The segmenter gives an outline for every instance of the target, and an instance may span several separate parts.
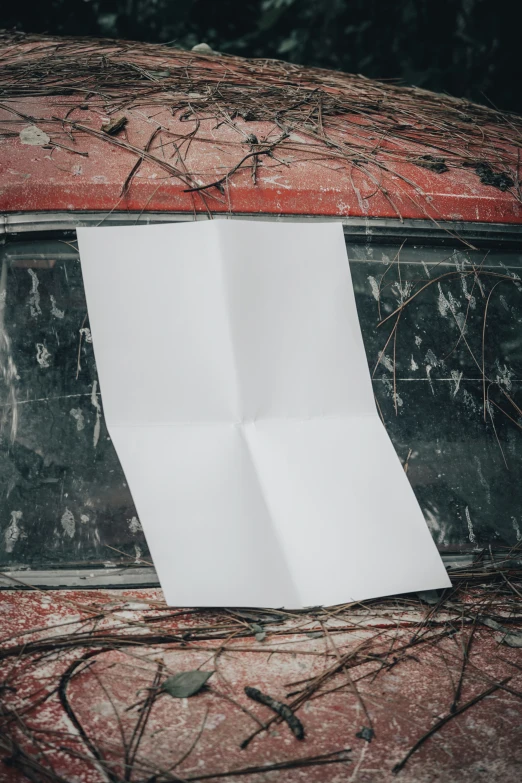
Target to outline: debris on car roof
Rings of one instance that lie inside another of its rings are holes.
[[[336,202],[331,198],[322,210],[324,214],[340,213],[339,192],[352,194],[348,212],[369,215],[447,219],[499,220],[498,216],[445,213],[431,192],[470,197],[479,194],[486,200],[511,204],[509,220],[518,214],[521,202],[518,171],[522,134],[522,118],[452,97],[348,74],[265,59],[256,60],[216,53],[200,43],[192,52],[156,44],[109,40],[63,38],[7,33],[0,34],[0,137],[8,141],[21,130],[16,125],[34,125],[51,137],[51,146],[69,147],[69,154],[83,151],[79,141],[96,146],[101,141],[118,148],[127,161],[127,175],[120,171],[120,192],[128,190],[129,157],[139,166],[145,161],[156,169],[156,177],[167,177],[185,196],[183,209],[190,209],[196,195],[199,209],[230,209],[224,195],[232,181],[243,179],[246,188],[259,183],[261,170],[278,173],[280,192],[286,182],[295,193],[303,186],[293,181],[293,168],[322,169],[321,177],[338,178]],[[293,212],[288,194],[281,193],[281,211]],[[131,125],[148,123],[137,141]],[[196,146],[205,170],[194,159]],[[127,118],[125,133],[121,133],[123,115]]]

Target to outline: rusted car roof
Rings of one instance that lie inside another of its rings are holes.
[[[518,175],[522,118],[461,100],[331,71],[301,67],[282,62],[183,51],[166,46],[107,40],[71,39],[5,34],[0,37],[0,205],[1,211],[103,210],[269,213],[522,223],[522,210]]]

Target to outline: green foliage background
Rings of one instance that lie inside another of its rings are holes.
[[[169,43],[187,48],[203,41],[221,51],[253,57],[266,57],[359,73],[376,78],[393,79],[495,105],[502,109],[522,112],[522,69],[521,44],[522,0],[182,0],[44,0],[20,3],[4,0],[0,13],[0,26],[32,32],[49,32],[54,34],[107,36]]]

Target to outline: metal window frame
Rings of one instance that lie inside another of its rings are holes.
[[[121,566],[116,565],[103,568],[92,568],[86,567],[81,569],[61,568],[45,570],[37,570],[14,568],[0,572],[0,590],[15,590],[94,589],[140,589],[161,587],[154,567],[137,565]],[[451,576],[451,569],[459,569],[470,566],[474,563],[476,553],[456,554],[447,554],[441,553],[441,557]],[[488,567],[495,568],[508,559],[512,562],[520,562],[520,558],[510,558],[504,553],[493,553],[493,559],[488,559]]]
[[[215,218],[270,220],[297,222],[342,222],[345,234],[351,241],[366,244],[405,241],[409,244],[424,243],[432,245],[454,245],[460,242],[465,246],[476,248],[499,247],[506,250],[522,250],[522,225],[513,224],[456,222],[425,220],[302,215],[249,214],[217,214]],[[0,244],[10,240],[48,237],[73,232],[77,227],[102,226],[141,225],[209,219],[206,214],[191,215],[178,212],[29,212],[0,214]],[[0,573],[0,589],[82,589],[111,588],[115,589],[157,587],[159,583],[155,568],[143,565],[92,567],[87,566],[80,568],[60,568],[43,570],[15,567]],[[459,554],[441,554],[444,564],[450,569],[466,566],[473,562],[473,551]]]
[[[365,243],[380,243],[407,239],[407,243],[424,242],[437,245],[455,244],[460,241],[465,245],[484,247],[500,246],[506,250],[522,248],[522,224],[478,223],[413,219],[379,218],[254,213],[237,214],[219,213],[214,215],[213,219],[247,219],[298,222],[342,222],[346,234],[353,241]],[[78,227],[136,225],[141,225],[209,219],[207,214],[194,215],[184,212],[85,212],[41,212],[5,213],[0,215],[0,237],[26,238],[28,233],[34,235],[68,232],[72,232]]]

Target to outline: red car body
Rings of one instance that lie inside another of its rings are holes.
[[[184,52],[153,45],[86,41],[73,47],[68,55],[70,71],[38,84],[38,71],[28,85],[10,84],[9,72],[4,78],[0,116],[2,126],[0,212],[101,211],[217,213],[387,218],[517,224],[522,223],[522,206],[517,196],[519,166],[514,120],[505,118],[502,134],[497,131],[502,114],[423,91],[373,83],[363,78],[277,63]],[[170,81],[183,69],[197,69],[198,81],[217,91],[222,80],[234,78],[248,87],[250,101],[278,81],[278,101],[306,96],[311,109],[321,112],[321,100],[343,100],[343,112],[328,131],[335,144],[318,134],[316,124],[284,122],[274,109],[274,121],[257,120],[216,98],[212,111],[185,108],[205,97],[185,88],[183,108],[177,109],[179,95],[169,95]],[[124,84],[105,90],[89,91],[89,82],[74,78],[74,61],[105,57],[114,66],[131,65],[159,81],[163,91],[132,101],[132,86]],[[36,63],[50,64],[62,56],[63,43],[54,39],[15,40],[4,45],[0,64],[21,74]],[[506,172],[515,184],[505,190],[483,183],[472,166],[485,159],[498,172]],[[48,148],[21,143],[19,131],[34,122],[51,137]],[[187,191],[187,171],[198,184],[207,184],[228,175],[226,196],[217,189],[206,190],[207,200]],[[104,134],[103,127],[123,115],[127,124],[115,135]],[[289,136],[277,145],[278,160],[265,153],[287,126]],[[144,161],[123,193],[122,188],[139,157]],[[383,95],[380,105],[371,105],[376,88]],[[369,176],[364,169],[365,160],[376,161]],[[371,88],[366,110],[361,95]],[[407,106],[419,104],[419,117]],[[492,129],[496,133],[492,144],[486,138]],[[254,187],[252,176],[254,159],[257,167]],[[254,136],[260,143],[253,147],[248,140]]]
[[[0,591],[1,653],[6,662],[0,682],[5,711],[0,713],[0,782],[15,783],[28,768],[32,780],[82,781],[127,780],[132,711],[159,674],[202,668],[218,669],[209,690],[188,700],[161,699],[140,749],[144,765],[131,780],[202,780],[231,772],[253,783],[265,764],[329,753],[352,746],[351,761],[301,770],[273,768],[274,780],[332,783],[336,781],[391,781],[391,769],[441,716],[456,720],[413,755],[402,774],[404,781],[519,783],[521,662],[517,650],[504,646],[500,657],[492,631],[504,618],[496,615],[489,627],[449,607],[453,625],[441,627],[433,605],[390,603],[376,610],[337,607],[326,620],[336,626],[325,632],[323,615],[246,615],[240,611],[168,611],[157,588],[116,589],[133,569],[104,568],[100,563],[36,582],[31,569],[0,579],[3,586],[94,586],[93,591]],[[7,35],[0,48],[0,227],[8,238],[114,220],[135,222],[226,213],[275,217],[335,218],[371,236],[376,226],[390,225],[401,242],[403,230],[462,237],[491,232],[501,238],[522,223],[517,137],[522,120],[442,96],[368,81],[364,78],[277,63],[174,50],[154,45]],[[244,696],[243,685],[253,685],[289,703],[313,676],[325,676],[327,695],[299,710],[308,738],[300,745],[281,727],[241,751],[238,743],[260,726],[249,722],[252,710],[265,722],[273,715]],[[489,613],[492,593],[469,593]],[[18,516],[4,532],[22,541]],[[81,410],[75,408],[75,420],[64,414],[71,427],[81,430]],[[427,466],[421,479],[434,484],[438,471]],[[416,456],[412,446],[403,453],[406,471]],[[45,777],[40,768],[51,764],[59,778]],[[95,635],[77,643],[73,639],[87,628]],[[27,644],[35,644],[36,657],[24,659]],[[56,648],[45,647],[52,634],[60,634]],[[98,433],[100,407],[93,395]],[[21,731],[24,718],[30,721],[30,731]],[[330,689],[330,669],[338,677]],[[53,543],[51,530],[42,550]],[[378,638],[378,652],[368,644]]]

